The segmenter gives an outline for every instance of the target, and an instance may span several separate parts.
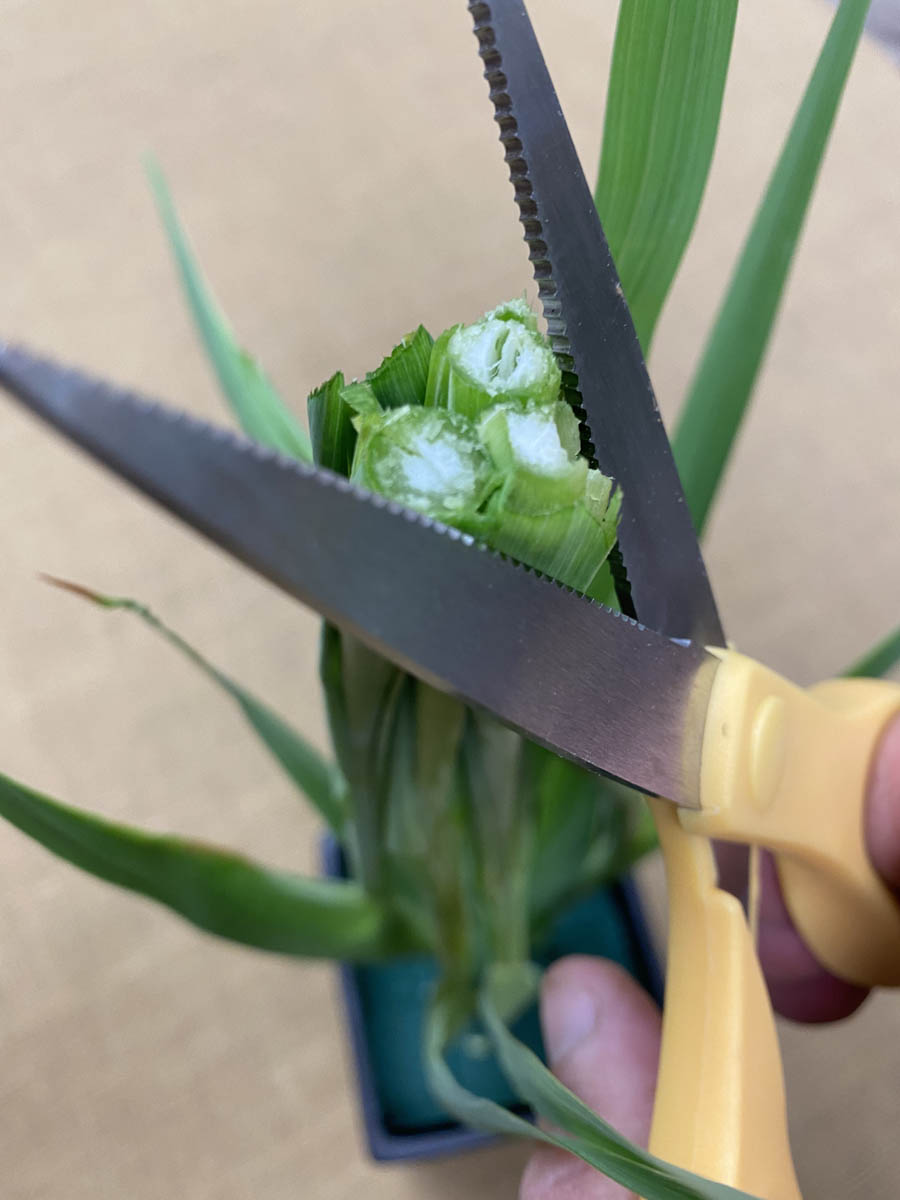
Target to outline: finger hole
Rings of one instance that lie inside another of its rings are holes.
[[[866,820],[867,847],[873,864],[887,884],[895,891],[900,891],[900,715],[887,726],[876,752],[868,793]]]
[[[757,950],[774,1009],[780,1015],[794,1021],[809,1023],[826,1023],[846,1018],[858,1009],[868,995],[867,990],[835,976],[820,964],[795,928],[784,900],[774,859],[769,853],[763,852],[760,863],[760,903]]]

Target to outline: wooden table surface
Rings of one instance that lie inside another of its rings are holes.
[[[218,416],[220,404],[185,315],[141,171],[141,155],[150,148],[161,158],[202,258],[237,329],[300,412],[307,390],[338,367],[361,373],[420,319],[437,331],[526,288],[529,275],[463,3],[389,3],[204,0],[189,3],[5,0],[0,41],[3,166],[0,176],[0,330],[158,393],[199,414]],[[359,1140],[332,970],[239,950],[202,936],[164,911],[91,880],[3,826],[0,842],[0,1190],[6,1200],[239,1200],[513,1197],[523,1151],[509,1147],[438,1164],[385,1168],[368,1163]],[[233,844],[277,864],[314,868],[317,829],[224,700],[127,617],[96,612],[36,582],[42,570],[146,601],[212,657],[323,740],[314,676],[316,621],[61,444],[10,405],[0,404],[0,740],[2,769],[57,796],[145,826]],[[739,645],[806,682],[837,670],[897,620],[900,609],[900,338],[900,165],[900,80],[888,57],[870,44],[861,49],[751,417],[708,539],[709,561],[729,631]],[[659,332],[651,365],[665,413],[673,414],[830,15],[816,0],[757,0],[742,7],[717,161],[697,232]],[[806,1195],[821,1200],[895,1196],[900,1160],[900,1002],[885,995],[840,1029],[783,1031],[796,1155]],[[593,171],[615,12],[613,0],[533,0],[533,13],[584,161]]]

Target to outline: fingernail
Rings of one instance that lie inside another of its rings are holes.
[[[558,986],[549,988],[544,999],[542,1018],[545,1047],[551,1066],[563,1059],[593,1032],[597,1023],[598,1012],[594,997],[587,991],[579,987],[571,988]]]

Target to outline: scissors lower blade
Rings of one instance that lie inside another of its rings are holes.
[[[491,713],[532,739],[585,766],[684,805],[698,806],[701,735],[718,660],[697,644],[678,644],[507,560],[453,530],[355,487],[342,477],[295,462],[234,435],[19,350],[0,348],[0,384],[73,441],[251,568],[417,676]]]

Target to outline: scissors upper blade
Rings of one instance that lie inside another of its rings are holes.
[[[237,558],[407,670],[477,706],[562,755],[652,793],[695,807],[699,802],[700,745],[710,690],[719,661],[698,645],[682,646],[499,557],[461,534],[356,488],[342,477],[295,462],[231,434],[23,352],[0,347],[0,384],[67,436]]]
[[[667,437],[618,276],[586,181],[523,0],[470,0],[470,7],[510,174],[551,338],[576,408],[581,407],[598,466],[622,485],[624,496],[620,540],[637,613],[643,622],[671,636],[698,638],[709,644],[724,645],[724,636]]]

